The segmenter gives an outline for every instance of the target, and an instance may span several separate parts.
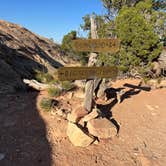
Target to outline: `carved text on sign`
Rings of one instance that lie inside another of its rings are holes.
[[[86,79],[103,78],[111,78],[115,79],[117,77],[118,71],[117,67],[113,66],[109,67],[63,67],[59,69],[58,70],[58,79],[62,81],[69,80],[79,80]]]

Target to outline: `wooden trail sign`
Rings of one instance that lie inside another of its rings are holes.
[[[119,50],[120,42],[118,39],[85,39],[87,40],[83,39],[76,39],[78,40],[73,40],[72,45],[74,50],[82,52],[80,51],[96,52],[108,52],[115,53]]]
[[[113,78],[113,79],[117,77],[118,71],[118,70],[116,66],[108,67],[96,67],[92,66],[94,67],[63,67],[58,69],[58,78],[60,81],[71,80],[78,80],[87,79],[104,78]]]

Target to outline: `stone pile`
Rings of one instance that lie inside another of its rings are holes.
[[[68,123],[67,130],[67,135],[69,139],[73,145],[82,147],[86,147],[96,142],[96,140],[104,139],[108,139],[113,137],[117,135],[117,130],[114,124],[108,119],[99,115],[101,114],[99,110],[95,108],[95,109],[91,110],[93,111],[89,113],[83,108],[81,107],[79,108],[74,110],[69,114],[67,116]]]

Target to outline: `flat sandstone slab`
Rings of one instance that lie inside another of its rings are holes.
[[[89,121],[88,120],[87,126],[89,133],[99,138],[103,138],[104,139],[113,137],[117,135],[117,130],[113,123],[107,119],[105,118],[100,118],[98,119],[93,119]]]

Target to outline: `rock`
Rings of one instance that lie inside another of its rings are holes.
[[[165,88],[166,86],[166,80],[162,80],[160,81],[156,79],[150,79],[147,83],[147,85],[151,87],[153,89]]]
[[[85,123],[82,119],[77,123],[83,127],[85,127],[86,124]]]
[[[82,120],[83,122],[87,122],[92,119],[96,118],[99,114],[98,115],[97,109],[93,109],[92,112],[91,112],[83,117]]]
[[[67,135],[69,138],[69,139],[73,145],[82,147],[86,147],[90,145],[94,140],[95,139],[88,136],[88,135],[84,133],[81,129],[76,126],[78,125],[69,122],[68,124],[67,131]]]
[[[159,56],[158,61],[160,65],[161,68],[165,70],[166,66],[166,48],[164,48],[162,52]]]
[[[106,97],[106,95],[105,91],[108,87],[106,85],[105,80],[104,78],[99,86],[99,89],[97,93],[97,97],[103,99],[107,98]]]
[[[82,107],[80,107],[74,110],[69,114],[68,113],[67,120],[71,122],[76,123],[83,117],[89,113]]]
[[[72,99],[73,98],[73,94],[75,93],[71,92],[68,92],[66,96],[68,99]]]
[[[155,110],[152,106],[147,104],[146,107],[151,111]]]
[[[160,85],[159,83],[159,88],[166,88],[166,80],[161,80]]]
[[[74,97],[84,99],[85,98],[85,94],[84,94],[83,90],[78,90],[74,92]]]
[[[74,83],[77,87],[82,88],[86,87],[85,86],[85,81],[79,80],[75,80]]]
[[[56,112],[56,114],[65,119],[67,118],[67,114],[64,109],[58,109]]]
[[[116,127],[112,124],[112,122],[105,118],[100,118],[102,119],[93,119],[89,121],[88,120],[87,126],[89,133],[99,138],[108,138],[113,137],[117,135],[117,131]]]
[[[100,142],[96,139],[93,143],[93,144],[98,145],[99,143]]]
[[[159,63],[160,62],[156,62],[156,61],[152,63],[153,68],[152,69],[153,73],[154,71],[155,76],[157,76],[158,77],[161,73],[161,67]]]
[[[155,79],[151,79],[147,81],[147,85],[151,87],[151,89],[156,89],[158,85],[158,81]]]
[[[94,81],[93,80],[89,80],[89,82],[88,80],[85,86],[85,90],[84,105],[84,109],[85,107],[87,111],[90,112],[91,112],[93,105],[93,100],[94,86]]]
[[[25,84],[23,83],[22,78],[31,79],[35,79],[36,71],[47,72],[55,76],[56,68],[61,67],[66,64],[67,56],[65,56],[59,45],[46,38],[37,35],[33,33],[27,29],[16,24],[11,23],[1,20],[0,21],[0,94],[13,93],[16,91],[25,90],[26,88]]]

